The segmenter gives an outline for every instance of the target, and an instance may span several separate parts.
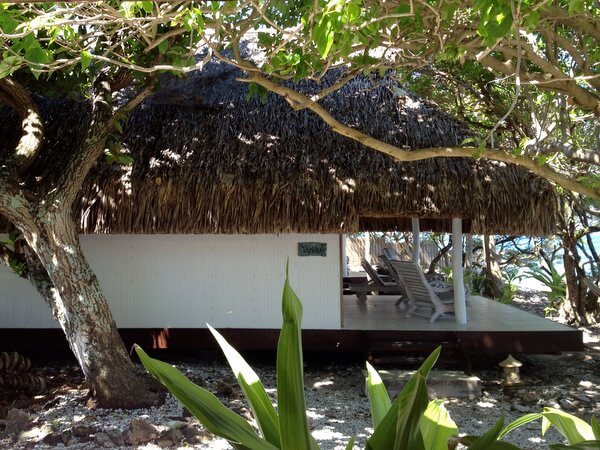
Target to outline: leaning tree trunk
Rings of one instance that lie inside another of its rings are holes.
[[[109,408],[128,408],[145,407],[158,403],[162,397],[147,377],[140,377],[135,371],[119,333],[97,279],[81,250],[75,225],[70,215],[59,211],[54,211],[34,220],[34,215],[27,213],[20,216],[30,218],[20,228],[32,254],[27,255],[29,278],[49,305],[54,316],[63,330],[70,347],[81,367],[90,390],[98,406]]]
[[[25,171],[31,159],[36,157],[37,149],[32,149],[24,163],[15,158],[7,158],[4,165],[0,164],[0,213],[20,230],[34,256],[28,259],[38,261],[34,283],[51,308],[54,315],[64,332],[68,342],[83,371],[85,378],[98,405],[104,407],[131,408],[149,406],[158,402],[160,395],[149,382],[149,377],[141,377],[136,373],[119,334],[97,279],[82,253],[72,213],[72,206],[87,175],[102,153],[112,122],[113,114],[110,106],[111,90],[107,79],[101,76],[94,82],[92,100],[92,118],[85,143],[73,152],[66,164],[57,169],[61,177],[44,191],[39,188],[37,192],[27,191],[19,178],[19,171]],[[36,106],[21,105],[19,97],[29,97],[24,89],[17,89],[19,96],[13,95],[9,107],[28,110]],[[10,94],[14,84],[4,82],[0,87]],[[137,97],[130,104],[133,109],[142,97]],[[41,140],[39,135],[35,142],[38,147]]]
[[[58,287],[58,295],[54,296],[54,312],[81,367],[92,394],[101,407],[133,408],[156,403],[158,395],[150,389],[147,383],[135,374],[133,366],[120,336],[97,278],[83,255],[73,221],[69,218],[58,215],[45,222],[42,238],[38,240],[36,254],[46,269],[54,286]]]

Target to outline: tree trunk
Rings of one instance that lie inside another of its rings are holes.
[[[465,235],[465,261],[464,265],[466,269],[472,269],[473,263],[473,235],[469,233]]]
[[[55,317],[65,333],[68,342],[83,371],[91,392],[99,406],[125,408],[145,407],[159,402],[161,395],[149,381],[149,376],[142,377],[137,374],[122,341],[96,277],[82,253],[71,208],[87,175],[102,153],[114,119],[111,103],[112,93],[110,81],[105,74],[100,74],[94,81],[92,87],[92,116],[85,143],[70,156],[67,163],[57,168],[62,176],[45,190],[39,185],[35,192],[26,190],[26,184],[20,179],[19,171],[27,168],[36,155],[42,140],[41,119],[36,122],[29,116],[39,117],[35,104],[25,89],[21,89],[17,83],[4,81],[0,83],[4,99],[25,118],[22,158],[9,158],[0,165],[0,213],[19,229],[31,250],[28,260],[32,265],[29,278],[49,305]],[[133,108],[148,94],[149,90],[145,89],[126,105]],[[29,135],[39,133],[36,139],[29,139]],[[29,126],[39,122],[40,127]]]
[[[495,237],[487,234],[484,237],[484,243],[483,248],[486,267],[486,283],[485,293],[495,298],[501,298],[504,283],[502,279],[502,275],[498,261],[498,255],[495,246]]]
[[[50,304],[54,315],[64,332],[71,348],[81,367],[92,394],[100,407],[113,408],[130,408],[143,407],[156,404],[160,401],[160,394],[150,386],[148,381],[137,375],[120,336],[98,281],[81,250],[75,226],[71,218],[58,213],[46,215],[42,231],[35,242],[28,242],[44,267],[52,284],[59,289],[49,289],[47,283],[40,283],[37,287]]]
[[[428,269],[427,274],[432,274],[436,273],[436,269],[440,260],[443,258],[447,257],[448,253],[452,246],[452,241],[451,236],[447,245],[446,245],[438,251],[437,255],[433,258],[430,264]]]
[[[566,298],[561,307],[560,314],[568,323],[583,324],[587,324],[585,306],[585,295],[586,291],[585,286],[578,277],[578,268],[576,243],[568,233],[562,235],[563,247],[563,260],[565,273],[566,293]]]
[[[565,198],[563,202],[563,212],[565,220],[563,224],[561,236],[563,251],[563,260],[565,272],[566,298],[561,307],[559,313],[567,322],[579,325],[590,325],[598,322],[599,305],[597,296],[589,289],[585,282],[586,274],[580,263],[580,257],[577,245],[582,236],[576,219],[574,206],[571,200]]]

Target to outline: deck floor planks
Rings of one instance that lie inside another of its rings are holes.
[[[532,314],[512,306],[503,304],[480,296],[471,296],[467,306],[468,324],[457,324],[451,314],[444,316],[432,324],[425,317],[415,316],[406,319],[404,312],[399,310],[394,304],[398,296],[369,296],[365,304],[359,303],[354,295],[345,295],[343,301],[343,329],[358,330],[445,331],[528,331],[573,332],[572,328]]]

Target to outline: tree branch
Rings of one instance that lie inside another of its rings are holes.
[[[34,208],[29,198],[29,194],[14,183],[9,180],[11,175],[4,171],[4,173],[0,172],[0,215],[7,219],[11,223],[31,242],[36,240],[36,235],[39,236],[39,228],[33,212]]]
[[[15,166],[17,172],[22,173],[32,164],[41,146],[43,134],[43,123],[37,106],[30,95],[24,87],[14,79],[8,78],[2,78],[0,81],[0,102],[3,102],[17,111],[21,119],[21,124],[22,134],[16,147],[13,154],[9,158],[8,164]]]
[[[567,143],[548,143],[536,146],[531,146],[527,148],[527,151],[533,151],[542,154],[561,153],[573,160],[590,164],[600,165],[600,152],[596,151],[577,149],[579,150],[574,149],[573,146]]]
[[[580,87],[574,79],[565,76],[565,78],[554,78],[545,79],[542,75],[526,72],[521,72],[520,77],[523,84],[527,83],[534,84],[540,89],[563,92],[571,97],[575,103],[593,112],[595,116],[600,117],[600,99],[592,93]],[[502,74],[509,76],[514,75],[516,69],[512,62],[504,62],[493,56],[487,55],[479,60],[480,63]]]
[[[311,101],[304,95],[292,89],[273,82],[259,74],[252,72],[246,82],[254,82],[283,97],[292,105],[304,105],[319,116],[337,133],[359,142],[368,147],[390,156],[400,161],[415,161],[439,157],[448,157],[452,158],[461,157],[473,158],[475,154],[482,158],[520,165],[528,169],[532,172],[557,184],[568,190],[580,193],[600,201],[600,192],[585,186],[560,174],[547,165],[539,165],[534,159],[524,156],[519,156],[500,150],[487,148],[465,147],[450,147],[428,148],[411,151],[402,149],[374,138],[360,131],[343,124],[336,119],[323,107],[319,104]]]
[[[101,74],[95,80],[92,87],[92,119],[87,133],[87,137],[81,148],[75,149],[74,153],[65,166],[63,172],[56,185],[52,187],[52,193],[48,193],[48,207],[70,209],[78,194],[89,172],[102,153],[105,147],[106,140],[112,128],[113,111],[110,104],[112,91],[110,81],[105,75]]]

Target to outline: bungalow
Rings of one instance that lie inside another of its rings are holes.
[[[80,227],[83,248],[106,293],[117,324],[126,340],[160,348],[207,348],[213,345],[206,332],[206,322],[224,330],[238,346],[248,349],[274,348],[281,321],[280,300],[285,264],[289,257],[291,281],[304,305],[305,348],[336,351],[372,350],[376,342],[453,341],[470,350],[552,352],[580,348],[582,333],[481,298],[453,317],[430,324],[421,318],[406,318],[382,297],[361,306],[352,298],[343,296],[341,278],[344,234],[362,231],[423,230],[454,232],[457,243],[462,232],[541,235],[553,232],[559,214],[554,190],[546,181],[517,166],[484,160],[441,158],[409,163],[398,162],[331,131],[319,118],[306,111],[293,111],[282,98],[270,94],[264,104],[257,98],[247,99],[248,86],[235,80],[243,75],[236,69],[214,61],[202,72],[184,79],[166,80],[159,91],[134,111],[127,124],[118,151],[133,158],[133,165],[99,163],[86,182],[75,211]],[[323,100],[323,104],[337,119],[387,142],[409,149],[459,145],[471,134],[466,127],[435,106],[399,89],[392,79],[361,76]],[[22,350],[44,335],[47,346],[67,346],[47,307],[31,286],[2,266],[0,270],[0,341]],[[45,101],[46,138],[43,151],[54,156],[79,144],[78,130],[87,119],[87,104],[65,99]],[[0,117],[0,132],[7,137],[13,117]],[[461,247],[456,245],[455,270],[460,271]],[[316,88],[314,84],[302,83],[307,93]],[[463,282],[457,271],[454,282]]]

